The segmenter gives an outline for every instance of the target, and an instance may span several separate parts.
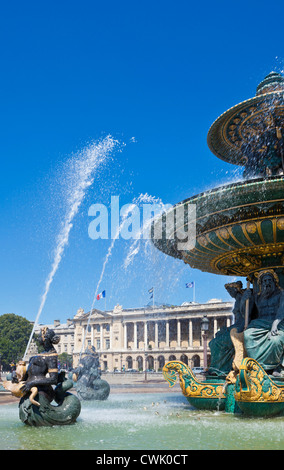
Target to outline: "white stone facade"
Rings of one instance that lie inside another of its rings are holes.
[[[92,314],[86,313],[80,308],[73,319],[75,327],[75,344],[73,354],[74,366],[78,364],[80,355],[89,345],[93,345],[100,354],[102,370],[125,370],[130,369],[139,370],[152,369],[157,371],[162,369],[164,363],[170,360],[181,360],[193,367],[203,365],[203,342],[201,330],[201,320],[205,314],[209,320],[208,343],[222,326],[231,326],[233,317],[232,313],[233,303],[214,299],[204,304],[192,303],[180,306],[169,306],[149,308],[124,309],[120,306],[116,306],[113,311],[105,311],[93,310]]]
[[[156,371],[161,370],[165,362],[172,360],[181,360],[192,367],[203,366],[203,342],[201,328],[201,322],[204,315],[209,318],[208,343],[222,326],[231,326],[233,319],[232,310],[234,302],[223,302],[217,299],[213,299],[204,304],[190,303],[179,306],[171,306],[125,309],[118,305],[113,310],[104,312],[96,309],[91,313],[85,313],[83,309],[79,309],[73,319],[68,320],[62,325],[58,319],[51,325],[40,325],[36,328],[36,334],[44,326],[54,329],[56,334],[60,335],[60,341],[55,347],[58,354],[65,353],[73,356],[73,366],[77,366],[80,356],[89,345],[93,345],[96,349],[100,356],[102,370],[139,370],[152,369]],[[34,346],[32,342],[29,356],[35,354]]]

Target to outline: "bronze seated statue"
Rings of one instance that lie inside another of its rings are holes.
[[[234,345],[235,340],[238,338],[243,345],[243,357],[249,357],[257,361],[266,372],[276,377],[284,377],[284,292],[280,286],[277,274],[272,270],[264,270],[257,274],[257,282],[255,288],[242,289],[242,285],[240,281],[225,286],[232,297],[236,299],[233,311],[235,318],[235,323],[228,328],[221,329],[209,344],[211,352],[211,364],[208,373],[212,375],[227,375],[234,367],[234,359],[236,352]],[[245,325],[245,319],[246,309],[248,314],[247,325]]]

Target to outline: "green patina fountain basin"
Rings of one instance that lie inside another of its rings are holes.
[[[284,176],[273,176],[265,179],[259,178],[220,187],[187,199],[178,205],[184,205],[184,213],[187,214],[186,205],[196,204],[196,245],[190,250],[183,251],[177,249],[178,237],[153,239],[155,246],[170,256],[182,259],[192,267],[207,272],[224,275],[241,276],[249,276],[264,267],[273,268],[280,272],[280,278],[283,269],[284,251]],[[160,218],[155,224],[162,223]]]

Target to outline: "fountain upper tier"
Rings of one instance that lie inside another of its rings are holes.
[[[211,151],[218,157],[228,162],[245,167],[244,177],[267,176],[283,174],[284,166],[284,130],[283,125],[284,97],[284,77],[278,73],[272,72],[258,85],[256,96],[234,106],[221,115],[212,125],[208,133],[208,145]]]
[[[197,195],[183,201],[155,220],[152,227],[152,241],[157,248],[171,256],[182,259],[192,267],[205,272],[227,275],[254,277],[254,274],[263,269],[274,269],[278,272],[281,284],[284,289],[284,197],[283,146],[282,130],[284,136],[284,78],[279,74],[271,73],[257,86],[257,96],[230,109],[218,118],[208,132],[208,143],[211,150],[219,157],[226,161],[245,166],[245,181],[227,185]],[[190,223],[187,207],[193,204],[196,208],[196,237],[194,246],[181,250],[179,236],[180,228],[186,231]],[[168,235],[168,219],[175,221],[170,229],[171,236]],[[162,237],[156,237],[157,233],[162,233]]]

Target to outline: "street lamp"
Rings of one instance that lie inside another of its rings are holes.
[[[206,371],[207,368],[207,343],[209,324],[209,320],[207,316],[208,315],[204,315],[201,321],[201,327],[203,342],[203,366]]]
[[[148,362],[147,364],[148,358],[148,354],[145,350],[145,377],[144,381],[147,382],[147,370]]]

